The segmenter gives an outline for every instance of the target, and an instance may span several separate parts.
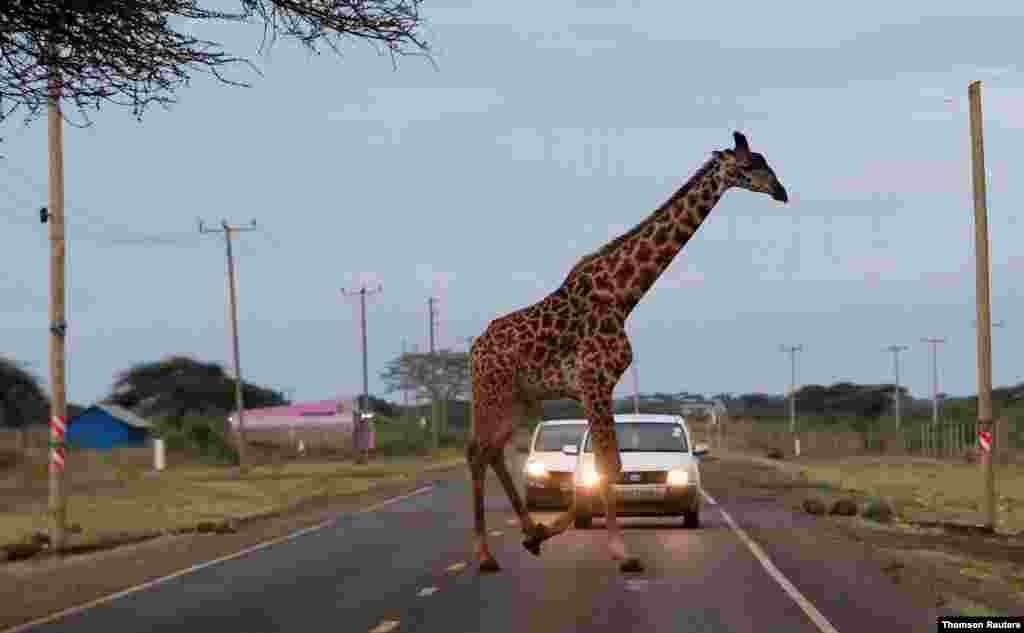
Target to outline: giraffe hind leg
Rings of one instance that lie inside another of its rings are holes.
[[[498,572],[500,568],[490,551],[486,539],[486,531],[484,497],[484,487],[488,463],[485,451],[474,437],[467,446],[466,454],[472,480],[474,511],[474,532],[478,548],[479,562],[479,570],[483,573]]]
[[[507,467],[502,450],[498,450],[491,456],[490,463],[498,477],[516,513],[520,520],[523,531],[528,537],[523,543],[524,547],[533,554],[540,556],[540,543],[548,537],[546,528],[541,524],[534,522],[525,507]]]

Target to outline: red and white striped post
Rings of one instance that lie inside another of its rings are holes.
[[[981,451],[987,455],[987,454],[991,453],[992,441],[992,433],[989,431],[979,431],[977,433]]]
[[[50,446],[50,459],[49,468],[52,473],[59,474],[64,471],[65,461],[65,447],[66,421],[63,416],[54,416],[50,422],[51,437]]]

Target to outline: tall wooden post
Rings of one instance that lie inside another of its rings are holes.
[[[50,292],[50,382],[52,391],[50,425],[49,502],[51,546],[58,552],[63,546],[65,537],[66,501],[64,485],[66,413],[65,358],[65,278],[64,191],[62,118],[60,107],[61,80],[55,73],[50,80],[50,95],[48,109],[48,133],[49,175],[48,208],[45,216],[50,225],[49,236],[51,245]]]
[[[980,81],[972,81],[968,88],[973,177],[973,186],[975,221],[977,329],[978,394],[978,437],[982,446],[981,463],[984,486],[984,498],[985,528],[994,531],[996,524],[996,503],[994,459],[996,437],[993,431],[991,335],[989,250],[988,236],[986,190]]]

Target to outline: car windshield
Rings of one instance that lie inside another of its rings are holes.
[[[534,448],[535,451],[546,452],[554,452],[561,451],[564,445],[578,445],[583,433],[587,429],[587,424],[578,424],[574,425],[546,425],[542,426],[538,434]]]
[[[681,425],[651,422],[630,422],[628,423],[616,423],[615,428],[620,452],[687,452],[688,448],[685,434]],[[590,435],[588,435],[583,452],[592,452]]]

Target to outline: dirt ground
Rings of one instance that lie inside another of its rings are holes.
[[[967,490],[951,483],[979,470],[975,465],[965,472],[957,465],[926,463],[908,465],[907,458],[843,458],[821,464],[810,461],[799,462],[770,460],[736,453],[719,453],[718,459],[702,464],[702,478],[746,495],[769,497],[795,512],[805,513],[804,500],[811,498],[821,499],[827,507],[840,498],[853,499],[859,508],[883,495],[897,512],[890,522],[879,522],[858,516],[820,515],[820,531],[807,546],[821,546],[823,560],[828,560],[830,543],[860,544],[891,578],[912,589],[937,606],[955,609],[970,615],[1024,614],[1024,535],[1008,533],[1006,524],[993,536],[941,527],[922,527],[918,522],[977,524],[977,513],[966,500]],[[944,491],[954,508],[942,514],[920,500],[921,496],[936,496],[944,482],[950,487]],[[1004,484],[1010,496],[1024,494],[1024,489]]]

